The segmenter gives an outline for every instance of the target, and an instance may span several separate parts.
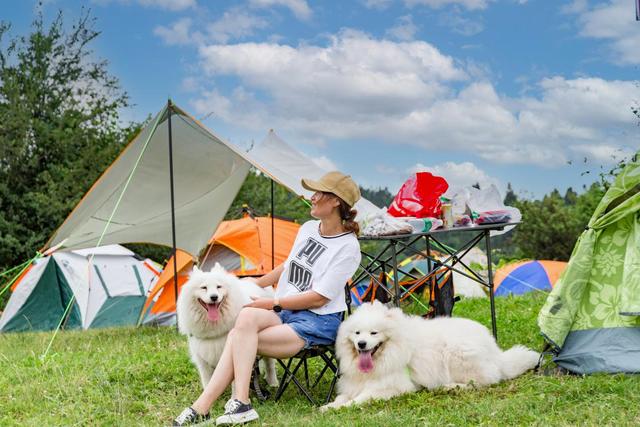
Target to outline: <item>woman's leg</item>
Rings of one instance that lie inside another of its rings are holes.
[[[298,353],[305,346],[305,341],[299,337],[290,325],[285,324],[274,326],[262,330],[258,335],[258,349],[257,353],[263,356],[282,359],[291,357]]]
[[[190,406],[197,412],[201,414],[207,413],[212,405],[236,377],[235,373],[234,348],[239,348],[241,353],[247,352],[247,359],[249,350],[245,346],[243,341],[246,337],[242,334],[238,334],[237,328],[238,324],[255,323],[256,328],[259,330],[270,326],[282,324],[280,319],[274,312],[266,310],[254,308],[244,308],[240,313],[236,321],[236,326],[228,334],[223,352],[211,378],[207,384],[204,390],[195,402]],[[249,377],[249,381],[256,355],[255,351],[250,358],[248,367]],[[248,402],[248,393],[249,383],[247,382],[245,394]],[[236,391],[238,387],[238,382],[236,379]],[[258,331],[254,332],[257,338]]]
[[[282,326],[282,323],[278,315],[271,311],[262,309],[249,307],[242,310],[232,331],[234,343],[241,343],[238,345],[234,345],[231,350],[233,363],[233,370],[235,385],[235,398],[245,403],[249,403],[249,386],[254,362],[257,354],[258,346],[258,337],[260,332],[270,327]],[[282,345],[288,344],[283,342]]]
[[[215,400],[220,396],[233,380],[233,365],[231,348],[234,344],[230,333],[226,341],[222,354],[209,381],[201,394],[198,398],[191,406],[194,410],[200,414],[206,414]]]

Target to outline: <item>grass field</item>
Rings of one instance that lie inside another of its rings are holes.
[[[170,425],[172,419],[198,395],[200,387],[196,371],[188,359],[185,339],[170,328],[96,330],[84,332],[63,332],[58,335],[46,360],[40,359],[51,337],[51,333],[0,334],[0,426],[144,425],[153,426]],[[291,387],[280,401],[255,404],[264,426],[410,426],[423,425],[455,426],[478,425],[640,425],[640,377],[631,375],[551,376],[529,373],[519,378],[481,390],[421,392],[382,402],[321,414]],[[539,351],[543,345],[536,324],[537,313],[544,301],[545,294],[497,299],[499,343],[504,348],[520,342]],[[467,300],[457,304],[453,314],[476,319],[489,326],[488,300]],[[213,407],[213,414],[222,413],[224,398]]]

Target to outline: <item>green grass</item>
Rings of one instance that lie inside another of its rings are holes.
[[[82,332],[62,332],[58,335],[46,360],[40,358],[52,336],[48,333],[2,334],[0,341],[0,426],[95,425],[170,425],[171,420],[199,394],[200,387],[196,371],[188,359],[185,339],[172,329],[141,328],[98,330]],[[256,405],[264,426],[371,426],[460,425],[640,425],[640,377],[631,375],[551,376],[528,373],[520,378],[480,390],[456,391],[424,391],[366,405],[321,414],[291,387],[279,403],[270,402]],[[543,304],[545,294],[497,299],[499,344],[504,348],[519,342],[540,351],[543,344],[536,325],[537,312]],[[467,300],[457,304],[453,314],[475,319],[490,326],[488,300]],[[225,397],[213,407],[213,414],[221,413]]]

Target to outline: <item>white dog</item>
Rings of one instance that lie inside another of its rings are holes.
[[[217,263],[210,272],[204,272],[194,267],[189,279],[181,289],[177,303],[178,326],[181,333],[188,336],[189,351],[193,362],[197,367],[203,387],[208,383],[221,356],[225,343],[227,335],[234,325],[237,317],[243,306],[251,301],[251,296],[266,297],[274,297],[273,287],[262,288],[251,281],[239,279],[226,271],[221,265]],[[268,384],[275,387],[278,383],[276,375],[274,359],[267,359],[266,364],[266,379]]]
[[[341,375],[338,384],[338,395],[333,403],[323,406],[322,410],[360,403],[373,399],[386,399],[422,388],[432,389],[440,387],[447,388],[490,385],[506,379],[511,379],[536,366],[540,354],[518,345],[503,353],[486,327],[470,319],[442,317],[430,320],[415,316],[407,316],[398,308],[389,309],[377,301],[372,304],[364,304],[339,327],[336,344],[336,354],[339,360]]]

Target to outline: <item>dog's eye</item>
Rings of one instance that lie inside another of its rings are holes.
[[[200,289],[205,290],[208,288],[205,286],[201,286]]]
[[[358,335],[360,334],[360,331],[355,331],[355,334]]]
[[[221,289],[223,287],[221,285],[217,285],[217,289]]]
[[[376,331],[373,331],[369,334],[374,335],[375,335],[379,332]]]

